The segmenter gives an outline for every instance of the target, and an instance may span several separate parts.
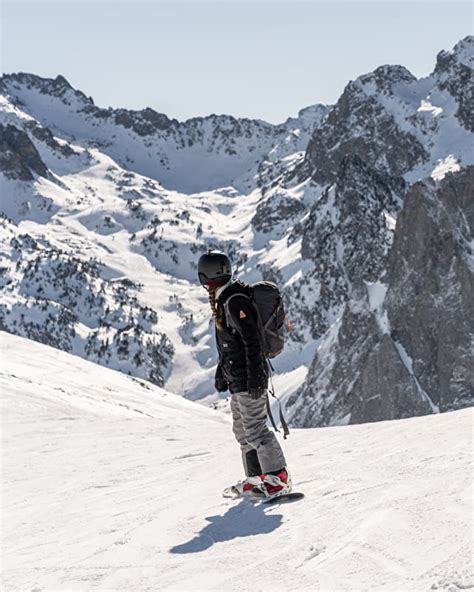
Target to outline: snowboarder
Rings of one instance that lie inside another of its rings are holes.
[[[201,256],[198,263],[199,280],[208,293],[210,305],[215,322],[216,338],[219,360],[215,376],[215,387],[218,392],[230,391],[233,432],[241,448],[245,479],[227,490],[236,496],[247,495],[268,498],[289,493],[292,487],[283,452],[273,432],[267,427],[268,365],[261,348],[256,313],[248,297],[250,293],[250,287],[233,277],[231,263],[228,257],[220,251],[209,251]],[[228,299],[227,312],[231,317],[231,327],[225,315],[224,305]]]

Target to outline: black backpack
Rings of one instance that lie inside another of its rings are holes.
[[[250,296],[240,293],[234,294],[227,299],[224,304],[224,312],[228,325],[233,326],[228,308],[230,300],[235,296],[243,296],[249,299],[252,304],[257,316],[263,352],[267,358],[273,358],[283,351],[285,339],[284,331],[285,319],[285,313],[282,298],[279,289],[276,284],[266,281],[260,281],[250,286]]]
[[[256,313],[262,347],[267,362],[271,387],[270,394],[278,400],[280,421],[283,429],[284,440],[289,434],[289,430],[283,414],[281,404],[275,394],[271,376],[272,366],[268,358],[273,358],[283,351],[285,339],[284,328],[286,317],[280,292],[276,284],[266,281],[260,281],[250,286],[250,296],[240,293],[233,294],[224,303],[224,313],[228,325],[233,327],[231,316],[228,309],[229,302],[235,295],[244,296],[250,300]],[[267,412],[275,431],[279,431],[274,420],[267,394]],[[288,330],[292,329],[288,321]]]

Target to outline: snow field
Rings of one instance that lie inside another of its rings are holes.
[[[2,361],[3,575],[3,590],[82,590],[251,590],[392,591],[456,590],[474,587],[470,566],[472,547],[472,471],[469,463],[472,444],[472,410],[407,420],[321,429],[295,430],[284,444],[296,489],[305,492],[306,499],[295,504],[267,506],[221,499],[221,489],[241,476],[240,457],[227,417],[146,383],[29,340],[1,333]]]

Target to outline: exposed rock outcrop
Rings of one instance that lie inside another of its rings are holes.
[[[393,245],[390,255],[386,280],[389,286],[385,303],[394,338],[402,344],[413,363],[413,371],[422,387],[442,411],[458,408],[474,402],[474,166],[447,176],[437,185],[433,182],[418,183],[413,187],[399,216]]]
[[[401,82],[408,83],[416,80],[406,69],[399,66],[383,66],[347,85],[342,95],[319,128],[314,131],[306,152],[306,161],[309,165],[309,171],[315,181],[322,184],[331,183],[336,179],[340,164],[347,155],[356,155],[362,159],[365,164],[396,176],[401,176],[414,167],[428,158],[428,154],[416,136],[401,128],[381,97],[393,95],[393,86]]]
[[[462,124],[469,130],[474,132],[474,36],[469,36],[462,40],[450,51],[443,51],[438,54],[434,75],[438,78],[440,88],[448,91],[458,103],[458,109],[456,114]]]
[[[311,207],[306,216],[294,227],[289,240],[301,239],[301,256],[312,265],[300,280],[287,289],[291,302],[289,308],[292,318],[305,318],[305,324],[310,327],[313,337],[318,338],[328,329],[338,310],[350,296],[353,284],[362,280],[375,281],[385,268],[387,252],[391,244],[396,217],[403,201],[405,186],[403,178],[392,177],[385,173],[373,171],[357,156],[349,155],[341,162],[336,180]]]
[[[455,174],[450,174],[438,184],[431,180],[416,184],[408,194],[398,220],[384,283],[364,282],[354,286],[341,318],[331,329],[331,334],[317,353],[302,389],[287,402],[295,426],[310,426],[385,420],[459,408],[474,404],[474,248],[474,166]]]
[[[252,224],[256,231],[261,232],[268,233],[275,230],[278,225],[284,225],[285,231],[289,224],[296,222],[302,215],[307,207],[300,201],[282,193],[275,193],[258,204],[254,217],[252,219]]]
[[[26,132],[12,125],[4,125],[0,124],[0,171],[4,173],[7,178],[23,181],[33,181],[35,174],[44,177],[48,177],[48,170],[41,158],[36,148]]]

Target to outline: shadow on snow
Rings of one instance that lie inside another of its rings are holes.
[[[265,507],[260,504],[255,505],[243,499],[238,505],[233,506],[222,515],[218,515],[206,517],[207,525],[189,541],[171,548],[169,552],[177,554],[198,553],[206,550],[216,543],[258,534],[267,534],[277,529],[282,523],[282,514],[265,513]]]

